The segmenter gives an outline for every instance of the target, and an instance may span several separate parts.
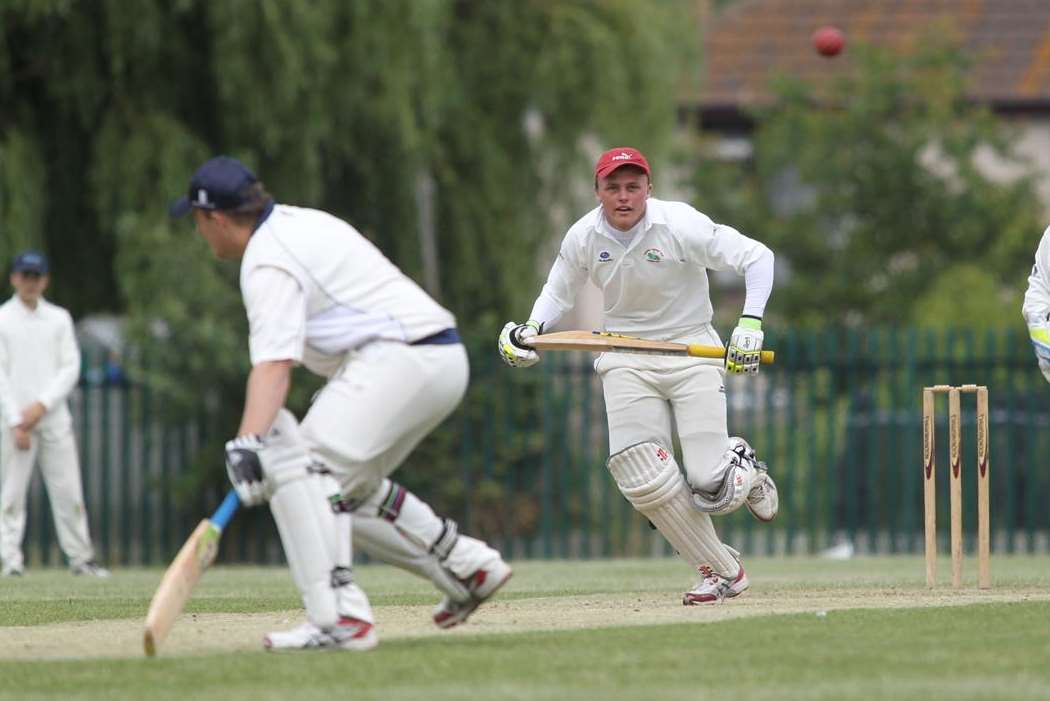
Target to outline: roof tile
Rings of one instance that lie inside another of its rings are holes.
[[[844,31],[848,39],[904,50],[932,27],[956,35],[975,61],[968,92],[975,99],[1000,103],[1050,100],[1050,0],[742,0],[715,17],[704,35],[706,61],[699,96],[700,106],[746,106],[769,98],[768,81],[773,74],[789,72],[816,80],[833,77],[850,68],[849,50],[831,61],[818,55],[810,44],[811,33],[821,26],[832,24]]]

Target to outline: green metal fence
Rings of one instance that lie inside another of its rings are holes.
[[[767,346],[777,350],[777,363],[754,377],[727,378],[730,434],[746,436],[770,466],[780,488],[781,512],[774,524],[757,524],[745,510],[716,522],[724,539],[746,552],[812,553],[843,543],[858,552],[919,552],[922,546],[921,387],[931,384],[987,384],[990,389],[990,414],[993,545],[997,551],[1047,551],[1050,517],[1038,507],[1050,494],[1050,474],[1043,458],[1050,448],[1050,387],[1036,368],[1023,327],[997,330],[841,329],[767,334]],[[472,483],[486,485],[496,475],[503,489],[490,486],[486,530],[502,535],[504,548],[516,555],[547,557],[595,557],[666,552],[665,544],[619,495],[604,467],[607,445],[600,384],[591,371],[591,355],[549,353],[538,369],[543,387],[537,399],[540,447],[526,459],[493,461],[488,450],[474,451],[465,472]],[[529,440],[531,426],[492,425],[516,387],[509,378],[523,372],[504,369],[487,357],[479,357],[478,374],[490,387],[479,399],[487,423],[470,425],[487,442]],[[976,483],[973,406],[964,404],[965,532],[971,545],[976,527],[974,488]],[[938,406],[941,539],[947,538],[947,405]]]
[[[1050,516],[1042,507],[1050,496],[1050,388],[1036,367],[1022,328],[976,331],[899,328],[768,333],[767,346],[777,350],[777,362],[755,377],[727,379],[730,433],[745,436],[768,464],[780,488],[781,512],[774,524],[758,524],[744,511],[716,521],[724,539],[746,553],[812,553],[842,543],[860,552],[919,552],[922,546],[921,387],[932,384],[984,384],[989,387],[993,549],[997,552],[1046,552],[1049,546]],[[668,553],[668,547],[620,495],[604,467],[607,442],[602,392],[588,353],[549,353],[535,369],[515,370],[502,366],[488,342],[472,352],[472,387],[464,405],[394,476],[461,523],[462,530],[485,538],[514,558],[587,558]],[[100,558],[112,564],[162,563],[169,559],[196,522],[221,500],[221,487],[201,495],[179,488],[205,440],[205,419],[178,426],[162,426],[149,392],[142,387],[84,383],[73,397],[89,515]],[[223,557],[233,561],[280,562],[280,547],[265,509],[239,515],[225,540]],[[41,485],[33,484],[26,548],[29,562],[60,562]],[[964,524],[970,549],[976,529],[973,406],[964,400]],[[942,542],[947,537],[946,399],[938,399],[939,465],[938,500]]]

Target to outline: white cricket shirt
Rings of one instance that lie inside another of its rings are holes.
[[[1045,325],[1050,319],[1050,226],[1043,233],[1035,255],[1035,261],[1028,279],[1028,287],[1025,294],[1022,309],[1022,313],[1029,327],[1036,324]]]
[[[614,235],[599,206],[578,220],[568,231],[547,280],[533,308],[530,318],[551,326],[573,306],[580,285],[588,278],[603,292],[604,330],[658,340],[672,340],[696,337],[713,318],[707,270],[732,270],[745,276],[748,291],[743,313],[761,318],[773,284],[773,253],[769,248],[730,227],[716,223],[686,203],[649,199],[634,236],[626,246]]]
[[[76,385],[80,375],[81,363],[72,320],[67,310],[41,299],[35,309],[28,308],[16,295],[0,306],[0,404],[5,424],[11,428],[21,423],[21,409],[36,401],[41,402],[47,410],[38,425],[71,420],[66,400]]]
[[[250,239],[242,261],[240,283],[250,327],[249,345],[252,365],[275,360],[295,360],[320,375],[329,376],[340,366],[346,353],[377,339],[411,343],[455,326],[455,318],[393,264],[378,249],[349,224],[323,211],[278,204]]]

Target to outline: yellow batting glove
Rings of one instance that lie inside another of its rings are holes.
[[[748,316],[742,316],[731,336],[726,354],[725,367],[728,372],[739,374],[758,374],[762,347],[764,335],[761,329],[761,319]]]
[[[1029,326],[1030,339],[1037,357],[1043,361],[1050,362],[1050,328],[1043,325]]]

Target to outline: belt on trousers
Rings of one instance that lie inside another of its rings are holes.
[[[412,342],[409,345],[444,345],[461,343],[461,339],[456,328],[450,328]]]

